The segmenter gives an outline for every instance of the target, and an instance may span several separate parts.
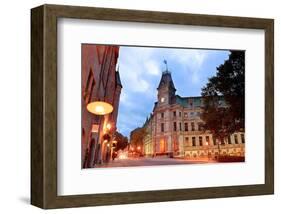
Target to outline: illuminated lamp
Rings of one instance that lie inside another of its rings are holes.
[[[106,102],[100,101],[94,101],[96,102],[92,102],[87,105],[87,110],[92,113],[98,115],[103,115],[110,114],[113,110],[113,106],[110,104]]]
[[[109,131],[111,128],[111,124],[109,122],[106,126],[106,127]]]

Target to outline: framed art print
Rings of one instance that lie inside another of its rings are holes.
[[[273,194],[274,190],[274,130],[273,69],[274,55],[273,20],[269,19],[186,14],[52,5],[44,5],[31,10],[31,108],[32,137],[31,146],[31,204],[43,208],[57,208],[196,199]]]

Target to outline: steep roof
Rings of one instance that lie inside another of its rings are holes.
[[[186,108],[191,108],[189,109],[203,107],[204,105],[204,98],[200,96],[196,97],[182,97],[178,95],[176,95],[176,103]],[[223,106],[226,106],[226,104],[225,100],[223,96],[219,96],[219,101],[222,103],[219,105]]]
[[[162,86],[168,85],[169,88],[176,90],[176,89],[173,82],[171,75],[171,73],[167,70],[163,72],[162,71],[162,75],[157,89],[158,89]]]
[[[186,108],[193,108],[202,107],[203,105],[203,101],[202,97],[181,97],[178,95],[176,95],[176,103]]]
[[[119,71],[119,69],[118,69],[115,74],[116,76],[116,85],[122,86],[120,87],[122,88],[123,87],[121,81]]]

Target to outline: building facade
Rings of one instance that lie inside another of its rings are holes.
[[[145,156],[148,157],[153,157],[154,153],[154,148],[152,142],[152,119],[151,114],[149,118],[148,117],[143,127],[145,129],[145,133],[146,133],[143,139],[143,151]]]
[[[163,155],[172,157],[191,158],[217,158],[219,155],[224,156],[237,156],[244,157],[245,150],[244,142],[245,144],[244,132],[238,132],[231,135],[222,142],[221,142],[213,137],[210,131],[204,129],[204,122],[201,118],[203,103],[203,97],[182,97],[176,94],[176,89],[173,82],[171,73],[167,70],[162,73],[161,79],[157,89],[158,95],[158,99],[154,106],[153,112],[144,125],[148,133],[144,140],[144,151],[146,156],[158,156]],[[220,102],[224,102],[223,97]]]
[[[111,150],[111,141],[116,130],[116,124],[117,120],[120,94],[122,87],[118,70],[116,70],[116,66],[119,52],[119,46],[110,46],[86,44],[82,44],[82,82],[81,87],[82,95],[81,93],[82,125],[82,168],[92,168],[95,164],[104,162],[109,158]],[[102,116],[92,114],[87,110],[87,106],[89,103],[96,101],[103,101],[113,105],[113,110],[110,114]]]

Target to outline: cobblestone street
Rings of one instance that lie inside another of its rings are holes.
[[[143,157],[141,158],[135,158],[119,159],[115,159],[113,162],[112,159],[109,163],[105,163],[101,165],[95,166],[95,168],[112,167],[120,167],[145,166],[164,165],[169,165],[188,164],[198,164],[202,163],[215,162],[210,160],[208,161],[207,159],[191,160],[182,159],[172,158],[163,157],[151,158],[147,158]]]

